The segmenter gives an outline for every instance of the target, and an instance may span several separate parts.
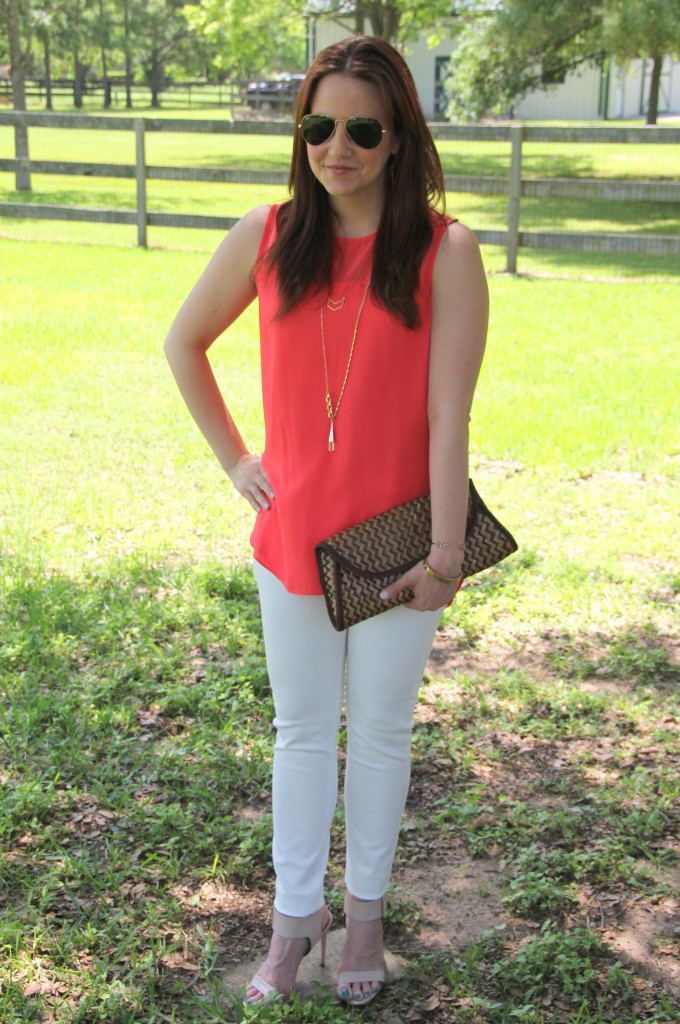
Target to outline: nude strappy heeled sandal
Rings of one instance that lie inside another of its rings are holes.
[[[321,943],[320,965],[325,966],[327,936],[332,924],[332,918],[329,913],[325,926],[323,922],[326,909],[324,905],[319,911],[305,917],[298,918],[284,915],[273,909],[272,929],[274,933],[284,938],[291,939],[306,938],[310,944],[303,956],[305,957],[317,943]],[[262,1000],[245,1000],[246,1004],[255,1005],[265,1000],[271,1001],[279,997],[285,999],[290,998],[290,994],[282,993],[256,973],[247,987],[253,987],[264,996]]]
[[[384,984],[385,978],[385,970],[382,966],[364,971],[341,971],[338,977],[338,989],[346,988],[350,994],[346,998],[338,993],[340,999],[354,1006],[364,1006],[376,997]],[[384,896],[375,900],[367,901],[359,900],[347,893],[345,900],[345,920],[360,921],[374,921],[385,917],[387,904]],[[351,996],[351,986],[355,984],[362,984],[366,982],[375,982],[379,987],[368,995],[357,998]]]

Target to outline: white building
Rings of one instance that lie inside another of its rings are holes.
[[[588,65],[567,75],[563,83],[530,93],[515,105],[513,112],[515,118],[523,120],[570,120],[633,119],[646,115],[652,67],[652,60],[636,60],[626,69],[613,65],[606,73],[596,66]],[[431,49],[423,36],[417,41],[406,44],[404,55],[413,75],[426,117],[430,120],[444,120],[447,102],[443,84],[448,72],[449,60],[456,46],[455,40],[445,39]],[[308,52],[311,60],[320,49],[353,34],[353,28],[348,21],[309,18]],[[680,62],[666,57],[662,72],[659,101],[659,114],[680,114]]]
[[[613,64],[607,72],[591,65],[570,73],[562,84],[530,93],[516,105],[514,113],[517,118],[524,120],[538,119],[551,120],[633,119],[646,116],[651,78],[652,60],[635,60],[627,69]],[[666,56],[662,69],[658,109],[658,114],[680,114],[680,63]]]

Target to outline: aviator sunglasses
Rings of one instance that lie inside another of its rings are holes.
[[[361,148],[366,149],[376,148],[380,145],[383,135],[391,129],[384,129],[379,121],[373,118],[362,116],[355,116],[344,119],[336,118],[322,114],[307,114],[302,119],[299,126],[303,140],[310,145],[317,146],[329,141],[335,133],[338,123],[343,123],[347,134],[351,141]]]

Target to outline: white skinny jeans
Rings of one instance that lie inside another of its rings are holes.
[[[442,611],[423,612],[397,607],[339,633],[331,625],[322,596],[291,595],[272,573],[255,561],[254,570],[259,590],[267,665],[274,700],[276,736],[273,772],[273,859],[276,876],[275,908],[283,914],[300,918],[317,911],[323,903],[323,885],[329,851],[331,824],[337,803],[338,783],[337,746],[343,698],[346,683],[347,756],[344,787],[346,830],[346,886],[355,897],[366,900],[381,897],[387,890],[410,778],[410,748],[413,707]]]

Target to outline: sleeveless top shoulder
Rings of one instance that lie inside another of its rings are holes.
[[[329,427],[319,305],[328,297],[314,290],[284,316],[277,319],[278,293],[276,277],[261,260],[276,238],[276,205],[269,212],[261,242],[256,273],[259,312],[265,444],[262,461],[276,494],[270,509],[258,513],[251,539],[255,559],[273,573],[292,594],[311,595],[322,594],[314,553],[315,545],[334,533],[429,491],[429,435],[427,405],[432,273],[439,243],[451,220],[433,212],[434,237],[422,263],[417,298],[421,320],[419,328],[411,330],[367,296],[359,324],[345,391],[334,424],[335,450],[328,451]],[[342,388],[357,317],[371,269],[375,235],[358,238],[337,238],[332,299],[345,301],[339,309],[324,308],[324,329],[329,387],[334,410]]]

